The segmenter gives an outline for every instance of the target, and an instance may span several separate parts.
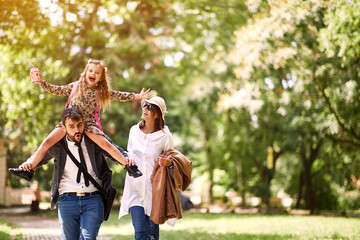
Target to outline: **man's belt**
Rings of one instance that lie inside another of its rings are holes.
[[[99,191],[94,191],[96,192],[67,192],[63,194],[65,194],[75,196],[81,196],[79,197],[84,196],[89,196],[97,194],[101,194],[100,193]]]

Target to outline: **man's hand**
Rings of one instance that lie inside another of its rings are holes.
[[[136,164],[135,160],[128,158],[126,158],[127,162],[127,163],[129,166],[136,165]]]
[[[26,162],[22,163],[19,167],[19,168],[24,170],[27,171],[31,170],[35,170],[37,169],[33,169],[32,164],[31,162]]]

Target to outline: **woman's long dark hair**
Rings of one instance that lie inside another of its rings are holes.
[[[164,121],[162,117],[162,113],[160,109],[157,105],[151,104],[154,107],[149,111],[152,111],[153,114],[157,114],[158,117],[156,118],[154,126],[154,131],[152,132],[160,131],[158,130],[163,130],[163,129],[165,125]],[[141,129],[145,126],[146,122],[147,121],[143,120],[139,123],[140,130]]]

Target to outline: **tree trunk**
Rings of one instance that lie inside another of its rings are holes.
[[[308,159],[304,165],[304,180],[306,188],[305,194],[306,198],[305,196],[307,207],[308,209],[309,207],[310,213],[310,214],[314,214],[315,212],[315,198],[313,186],[312,182],[311,169],[312,165],[309,164]]]
[[[302,171],[299,177],[298,195],[297,201],[295,207],[297,209],[301,208],[300,207],[300,205],[303,195],[302,197],[303,192],[304,180],[304,172]]]
[[[313,143],[311,141],[307,141],[309,145],[310,152],[309,157],[307,157],[305,144],[305,140],[304,138],[301,144],[300,155],[303,166],[304,180],[304,181],[306,188],[305,195],[306,207],[310,210],[310,214],[314,214],[316,208],[315,193],[313,188],[311,171],[312,167],[313,164],[317,157],[322,144],[322,140],[320,140],[316,146],[317,147],[313,147]]]
[[[265,170],[266,182],[265,180],[266,185],[266,189],[267,193],[265,200],[265,203],[267,207],[267,211],[271,210],[270,209],[270,202],[269,200],[271,196],[270,185],[271,187],[271,182],[273,179],[275,174],[276,164],[277,159],[281,156],[283,152],[281,151],[279,152],[274,152],[273,159],[273,167],[270,169],[266,168]]]
[[[246,203],[244,187],[243,185],[242,172],[241,158],[238,158],[237,163],[237,181],[238,191],[238,195],[241,196],[241,206],[244,207],[245,207]]]
[[[208,191],[209,203],[214,203],[213,189],[214,181],[214,161],[211,156],[211,148],[209,143],[210,135],[210,131],[208,131],[205,127],[205,132],[204,130],[205,136],[205,151],[207,163],[207,168],[209,176],[209,186],[207,190]]]

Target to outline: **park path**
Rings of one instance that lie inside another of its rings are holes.
[[[2,219],[9,223],[16,225],[19,228],[15,229],[15,234],[22,234],[24,240],[61,240],[61,236],[59,223],[57,218],[53,218],[41,216],[26,215],[22,215],[18,214],[28,211],[29,207],[25,208],[27,209],[22,208],[0,209],[0,219]],[[103,235],[96,238],[99,240],[110,240],[111,238]]]

